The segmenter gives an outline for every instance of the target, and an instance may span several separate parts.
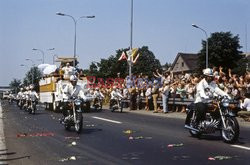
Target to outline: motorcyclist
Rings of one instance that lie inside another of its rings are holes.
[[[15,97],[12,91],[11,91],[9,95],[9,103],[11,104],[15,98]]]
[[[68,104],[69,104],[70,99],[78,97],[83,98],[85,97],[84,92],[83,92],[81,87],[78,85],[77,84],[78,79],[76,75],[71,75],[70,78],[70,84],[67,84],[63,90],[63,109],[62,107],[63,115],[63,121],[66,122],[68,118],[67,117],[69,113],[68,112],[68,111],[70,108]]]
[[[30,89],[29,86],[26,86],[25,88],[25,92],[23,94],[24,104],[24,108],[27,108],[28,107],[29,93]]]
[[[38,94],[37,93],[34,89],[34,85],[32,83],[29,88],[30,88],[29,93],[29,97],[30,101],[36,101],[37,102],[39,98]]]
[[[114,86],[112,92],[111,93],[110,106],[110,110],[111,108],[115,103],[117,100],[117,99],[122,98],[123,98],[122,94],[120,93],[119,88],[118,90],[116,86]]]
[[[24,90],[21,86],[20,90],[17,95],[17,102],[18,100],[17,105],[20,106],[22,105],[20,104],[22,99],[23,99],[23,96]]]
[[[93,105],[95,105],[98,100],[101,101],[104,99],[104,96],[102,92],[100,91],[98,87],[97,87],[94,92],[93,97],[94,97],[94,101]]]
[[[231,99],[229,95],[225,92],[223,91],[219,88],[214,80],[214,77],[213,70],[209,68],[207,68],[203,70],[203,73],[204,77],[196,86],[196,92],[194,104],[197,114],[196,123],[198,124],[205,119],[207,108],[208,110],[208,105],[207,103],[211,102],[213,97],[216,96],[226,96],[230,99]],[[188,113],[188,115],[187,119],[185,123],[187,125],[189,125],[190,119],[192,115],[192,113]]]

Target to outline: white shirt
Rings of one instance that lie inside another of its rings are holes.
[[[99,97],[104,98],[104,94],[103,96],[102,92],[98,91],[94,91],[94,97]]]
[[[205,80],[205,78],[203,79],[197,84],[196,89],[196,94],[194,103],[200,103],[198,102],[208,103],[210,99],[209,94],[212,94],[214,96],[218,95],[221,96],[228,96],[229,100],[230,98],[230,96],[225,92],[220,89],[214,81],[213,81],[209,83]],[[204,90],[209,89],[210,91],[209,93]]]
[[[145,95],[149,98],[147,99],[151,99],[152,89],[153,88],[148,88],[146,91]]]
[[[72,84],[68,84],[63,90],[63,98],[66,102],[67,101],[72,97],[76,97],[85,98],[84,92],[83,92],[81,87],[78,85],[73,86]]]
[[[39,97],[36,91],[34,90],[30,91],[29,92],[29,97],[31,101],[34,101],[38,100]]]
[[[63,67],[62,69],[64,72],[64,77],[65,79],[69,79],[70,77],[70,76],[75,74],[76,70],[74,67],[70,66],[67,67],[67,66]]]
[[[114,91],[114,89],[111,93],[111,99],[115,99],[121,97],[119,98],[123,98],[123,97],[120,93],[119,91]]]
[[[250,111],[250,98],[245,98],[243,103],[241,105],[242,110],[244,108],[246,108],[247,111]]]

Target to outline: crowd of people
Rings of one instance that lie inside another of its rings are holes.
[[[129,100],[129,105],[124,105],[130,107],[130,110],[143,109],[156,113],[160,112],[167,113],[171,111],[176,111],[185,112],[186,107],[183,105],[178,105],[172,106],[168,105],[168,98],[178,98],[194,100],[196,92],[196,86],[202,79],[205,75],[201,75],[189,73],[174,74],[172,71],[167,71],[161,75],[157,69],[154,73],[154,78],[149,80],[148,76],[140,74],[141,75],[134,75],[131,80],[128,76],[119,89],[119,92],[122,94],[123,98]],[[230,68],[228,71],[224,71],[222,67],[213,67],[213,79],[221,90],[227,93],[232,99],[237,100],[242,102],[241,106],[250,111],[250,102],[249,98],[250,92],[250,72],[248,72],[244,75],[240,76],[231,72]],[[110,93],[112,92],[112,88],[102,88],[101,91],[105,97],[105,102],[108,103],[110,99]],[[162,100],[162,105],[156,102],[160,99]],[[141,102],[144,98],[146,103]],[[114,84],[115,87],[118,84]]]

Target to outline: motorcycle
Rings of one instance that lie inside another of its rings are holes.
[[[10,105],[11,104],[13,103],[13,98],[10,96],[8,101]]]
[[[235,105],[235,103],[228,99],[229,98],[225,96],[223,97],[218,97],[213,99],[213,104],[209,103],[207,107],[213,107],[213,110],[212,108],[208,108],[205,118],[206,119],[200,122],[198,124],[196,120],[197,116],[197,112],[195,104],[193,103],[187,107],[187,115],[186,119],[185,128],[189,129],[191,136],[195,137],[199,137],[203,134],[212,134],[216,132],[216,131],[220,131],[221,133],[222,138],[225,143],[233,143],[237,141],[239,137],[240,131],[238,122],[236,118],[237,113],[234,113]]]
[[[27,111],[28,109],[29,114],[35,114],[36,110],[37,110],[36,106],[37,104],[37,100],[29,100],[28,102],[28,106]]]
[[[116,97],[116,98],[112,100],[111,106],[110,109],[111,107],[111,112],[114,112],[116,110],[120,110],[120,114],[121,112],[122,114],[123,108],[122,98],[118,97]]]
[[[64,123],[63,123],[66,130],[70,130],[70,129],[73,125],[77,133],[81,133],[83,125],[83,119],[81,106],[82,102],[82,100],[78,98],[74,98],[70,100],[69,100],[67,108],[67,117],[65,117]]]
[[[20,100],[19,98],[18,105],[19,109],[20,107],[20,110],[22,110],[25,102],[25,100],[21,98]]]
[[[98,97],[94,98],[94,102],[93,106],[95,110],[101,111],[102,110],[102,106],[103,98],[100,96],[96,96]]]

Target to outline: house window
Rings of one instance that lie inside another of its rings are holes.
[[[182,67],[184,67],[184,62],[182,62]]]

